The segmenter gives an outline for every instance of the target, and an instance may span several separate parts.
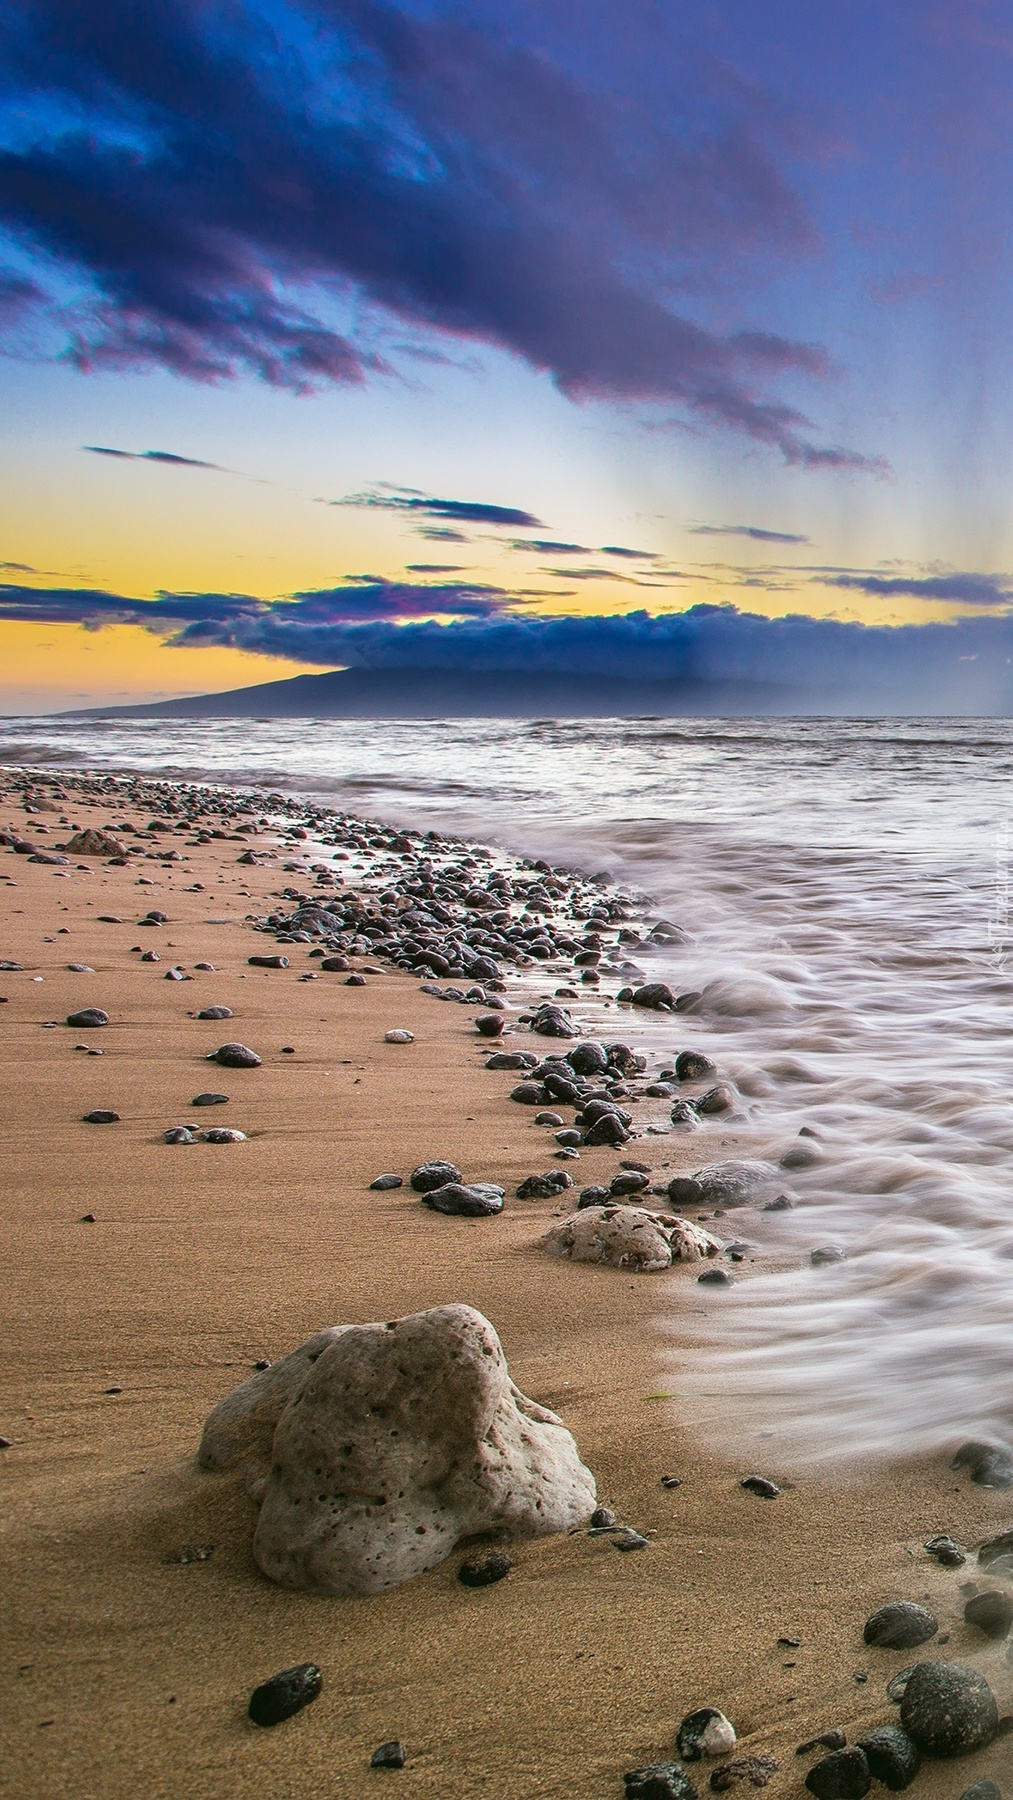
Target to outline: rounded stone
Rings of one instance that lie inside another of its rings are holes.
[[[378,1746],[371,1756],[369,1767],[374,1768],[388,1768],[399,1769],[404,1767],[407,1760],[407,1753],[403,1744],[397,1740],[390,1740]]]
[[[201,1134],[203,1141],[212,1144],[222,1144],[242,1142],[246,1141],[246,1134],[236,1129],[220,1127],[210,1129]]]
[[[805,1787],[819,1800],[863,1800],[871,1786],[870,1768],[865,1753],[856,1746],[832,1752],[812,1766],[805,1779]]]
[[[228,1096],[214,1092],[202,1092],[193,1098],[191,1105],[197,1107],[215,1106],[228,1103]]]
[[[84,1008],[67,1016],[66,1021],[67,1025],[76,1028],[95,1028],[106,1026],[109,1022],[109,1015],[103,1010],[99,1008]]]
[[[869,1645],[890,1649],[907,1649],[915,1647],[931,1639],[938,1630],[938,1621],[928,1609],[913,1602],[896,1602],[886,1604],[873,1613],[866,1622],[863,1633],[864,1642]]]
[[[490,1550],[465,1559],[458,1568],[458,1579],[463,1585],[475,1588],[493,1584],[505,1578],[513,1566],[511,1558],[504,1552]]]
[[[999,1640],[1007,1636],[1013,1623],[1013,1595],[994,1590],[976,1595],[969,1599],[964,1609],[964,1623],[977,1627],[990,1638]]]
[[[699,1080],[714,1072],[715,1066],[711,1060],[700,1052],[692,1051],[683,1051],[677,1056],[674,1067],[677,1079],[681,1082]]]
[[[927,1662],[916,1665],[908,1679],[901,1703],[901,1723],[918,1748],[925,1754],[954,1758],[986,1747],[996,1736],[999,1719],[995,1697],[986,1679],[973,1668],[954,1662]]]
[[[697,1789],[685,1771],[675,1761],[648,1766],[624,1774],[625,1800],[697,1800]]]
[[[232,1009],[225,1006],[210,1006],[199,1011],[197,1017],[201,1020],[222,1020],[233,1017]]]
[[[195,1134],[188,1128],[180,1126],[167,1128],[163,1135],[163,1141],[167,1144],[194,1144],[197,1140]]]
[[[260,1066],[261,1058],[256,1052],[241,1043],[227,1043],[219,1048],[208,1060],[213,1060],[222,1066],[240,1068],[249,1068]]]
[[[385,1191],[402,1188],[403,1178],[395,1173],[384,1173],[373,1180],[369,1185],[370,1190]]]
[[[718,1708],[703,1707],[688,1714],[679,1725],[676,1737],[676,1747],[683,1762],[697,1761],[702,1758],[727,1754],[734,1748],[737,1741],[734,1726]]]
[[[262,1727],[272,1727],[291,1717],[317,1698],[322,1690],[323,1678],[320,1668],[315,1663],[306,1663],[280,1672],[256,1688],[251,1695],[248,1707],[248,1716],[253,1723]]]
[[[871,1775],[893,1791],[901,1791],[913,1782],[921,1764],[920,1752],[906,1732],[900,1726],[884,1725],[874,1729],[858,1740],[858,1747],[865,1753]]]
[[[120,1121],[120,1115],[114,1111],[106,1109],[96,1109],[82,1116],[82,1122],[97,1124],[109,1124]]]
[[[413,1171],[410,1177],[410,1185],[415,1192],[426,1194],[448,1183],[463,1183],[463,1174],[452,1162],[435,1160],[418,1165]]]
[[[450,1215],[473,1217],[489,1216],[503,1211],[504,1195],[503,1189],[493,1184],[465,1184],[458,1182],[448,1182],[421,1195],[423,1203],[431,1209]]]
[[[475,1021],[476,1029],[481,1036],[493,1038],[501,1035],[505,1026],[505,1020],[502,1014],[497,1011],[477,1017]]]

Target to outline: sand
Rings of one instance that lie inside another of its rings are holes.
[[[338,974],[303,983],[304,947],[286,972],[252,970],[246,957],[275,947],[242,921],[279,888],[277,868],[238,867],[236,841],[189,850],[171,875],[151,864],[153,886],[100,861],[70,875],[0,851],[0,954],[25,966],[1,977],[4,1310],[0,1399],[3,1596],[1,1793],[26,1797],[144,1796],[149,1800],[376,1795],[598,1800],[622,1794],[622,1771],[670,1756],[676,1724],[692,1706],[716,1704],[736,1723],[742,1748],[779,1759],[769,1794],[799,1793],[808,1761],[792,1754],[801,1739],[834,1725],[849,1732],[896,1717],[883,1684],[911,1656],[863,1647],[863,1620],[886,1599],[931,1597],[950,1644],[924,1653],[974,1658],[1011,1711],[1013,1670],[963,1622],[960,1583],[976,1570],[943,1571],[920,1552],[925,1537],[945,1529],[967,1545],[1013,1523],[1013,1498],[974,1487],[939,1457],[912,1466],[791,1475],[756,1436],[735,1453],[715,1451],[699,1408],[691,1431],[662,1364],[658,1318],[691,1321],[721,1297],[696,1286],[694,1269],[641,1277],[549,1259],[537,1242],[563,1206],[511,1198],[521,1178],[550,1166],[546,1133],[507,1098],[511,1078],[483,1070],[469,1010],[432,1001],[412,978],[382,972],[349,989]],[[477,1306],[495,1323],[520,1388],[562,1414],[608,1503],[652,1538],[648,1551],[625,1555],[584,1534],[517,1543],[511,1577],[487,1590],[464,1590],[451,1561],[383,1598],[336,1600],[281,1592],[257,1571],[250,1552],[252,1509],[231,1478],[199,1474],[192,1460],[205,1415],[262,1358],[275,1358],[327,1323],[381,1319],[454,1300]],[[470,1176],[506,1182],[506,1212],[472,1222],[432,1214],[407,1190],[369,1193],[371,1178],[448,1155]],[[272,1732],[245,1718],[249,1690],[277,1670],[310,1659],[322,1665],[325,1691],[310,1709]],[[986,1775],[1008,1782],[1009,1743],[922,1772],[916,1792],[941,1799]],[[166,1147],[160,1134],[173,1123],[238,1125],[245,1145]],[[201,1059],[227,1038],[244,1040],[264,1057],[259,1070],[223,1070]],[[701,1145],[661,1137],[635,1146],[657,1165],[696,1167]],[[369,1771],[371,1750],[395,1736],[409,1748],[402,1772]],[[64,1015],[87,1004],[105,1007],[112,1024],[95,1033],[67,1029]],[[766,1503],[738,1486],[751,1471],[783,1480],[781,1498]],[[582,1182],[615,1172],[616,1151],[583,1152]],[[107,824],[118,812],[72,800],[74,823]],[[209,1086],[230,1094],[229,1106],[195,1113],[190,1098]],[[172,961],[216,965],[185,984],[163,980]],[[118,1125],[86,1126],[80,1115],[103,1105],[122,1114]],[[234,1008],[224,1026],[189,1016],[212,1002]],[[158,932],[136,926],[152,905],[170,915]],[[416,1033],[408,1047],[382,1041],[392,1025]],[[164,960],[145,966],[131,947],[139,942]]]

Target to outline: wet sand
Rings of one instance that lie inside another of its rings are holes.
[[[806,1767],[794,1744],[833,1725],[849,1732],[897,1717],[882,1688],[913,1655],[864,1649],[862,1622],[885,1599],[930,1597],[951,1640],[939,1653],[976,1662],[1011,1711],[1013,1670],[962,1621],[961,1585],[976,1569],[941,1570],[919,1548],[931,1532],[949,1531],[967,1546],[1013,1523],[1013,1497],[976,1488],[939,1458],[911,1466],[792,1476],[756,1435],[735,1459],[708,1452],[705,1420],[683,1430],[656,1321],[721,1304],[697,1286],[692,1265],[662,1277],[575,1266],[544,1256],[537,1240],[566,1204],[512,1199],[517,1181],[549,1166],[550,1136],[507,1098],[512,1077],[484,1070],[469,1008],[439,1004],[406,975],[379,972],[352,989],[336,974],[303,983],[304,945],[284,971],[250,969],[246,957],[275,947],[242,921],[279,889],[278,867],[238,867],[236,840],[195,848],[139,888],[136,867],[61,871],[0,850],[0,954],[25,966],[0,976],[5,1320],[0,1399],[4,1609],[1,1792],[24,1797],[367,1796],[382,1789],[433,1797],[621,1796],[623,1770],[670,1757],[675,1726],[692,1706],[716,1704],[735,1722],[742,1752],[771,1752],[782,1765],[768,1792],[799,1794]],[[467,1591],[456,1581],[457,1558],[382,1598],[336,1600],[282,1592],[258,1573],[251,1556],[252,1509],[232,1478],[199,1474],[192,1459],[206,1413],[262,1359],[280,1356],[324,1324],[386,1318],[453,1300],[479,1307],[498,1329],[517,1385],[560,1413],[597,1478],[600,1498],[652,1538],[648,1551],[620,1556],[607,1540],[578,1535],[517,1543],[511,1577],[487,1590]],[[505,1214],[473,1221],[433,1215],[408,1190],[368,1193],[374,1175],[447,1155],[470,1177],[506,1183]],[[250,1688],[279,1669],[308,1659],[324,1668],[322,1698],[276,1731],[258,1731],[244,1717]],[[941,1800],[986,1775],[1008,1784],[1009,1740],[972,1759],[925,1768],[914,1791]],[[731,1132],[637,1140],[635,1152],[670,1173],[737,1148]],[[239,1126],[245,1144],[165,1146],[169,1124]],[[221,1070],[202,1058],[232,1037],[263,1055],[257,1070]],[[395,1736],[409,1748],[404,1771],[369,1771],[371,1750]],[[64,1015],[88,1004],[106,1008],[112,1023],[96,1033],[66,1028]],[[584,1150],[580,1181],[614,1174],[619,1152]],[[780,1499],[766,1503],[738,1487],[752,1471],[783,1481]],[[101,826],[122,813],[74,798],[69,817]],[[209,1086],[230,1094],[229,1106],[194,1112],[190,1098]],[[86,1126],[80,1115],[103,1105],[121,1113],[118,1125]],[[215,964],[186,984],[164,981],[167,967]],[[188,1016],[214,1002],[234,1009],[224,1025]],[[384,1031],[403,1024],[417,1034],[410,1046],[386,1045]],[[2,815],[31,836],[37,823],[8,803]],[[149,906],[170,915],[159,931],[136,927]],[[180,1561],[181,1552],[215,1546],[206,1560]],[[163,957],[144,966],[132,945]],[[46,815],[52,844],[67,833]]]

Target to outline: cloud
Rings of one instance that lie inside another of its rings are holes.
[[[909,597],[979,607],[1007,607],[1013,604],[1013,579],[1007,576],[990,575],[973,572],[956,572],[925,577],[895,576],[848,572],[831,574],[826,577],[827,585],[843,589],[856,590],[875,597]]]
[[[149,450],[142,452],[133,452],[99,445],[83,445],[81,450],[101,456],[123,460],[141,460],[164,464],[182,466],[227,473],[220,465],[163,451]]]
[[[416,527],[416,535],[434,541],[468,544],[472,541],[468,535],[449,528],[427,527]]]
[[[523,510],[496,504],[429,497],[410,490],[391,489],[384,483],[382,492],[379,487],[335,501],[323,502],[331,505],[395,511],[426,518],[443,519],[472,524],[537,528],[540,522],[535,516]]]
[[[687,530],[695,535],[714,536],[737,536],[761,542],[792,544],[808,544],[812,540],[804,534],[785,533],[748,525],[727,525],[715,526],[704,524],[688,525]]]
[[[444,574],[460,572],[461,565],[413,563],[406,565],[408,571],[413,573]]]
[[[216,382],[247,375],[297,392],[384,375],[384,330],[492,347],[516,357],[573,400],[658,405],[772,447],[794,466],[862,470],[878,465],[858,451],[821,444],[808,414],[776,392],[781,378],[821,383],[830,371],[824,349],[747,322],[713,328],[675,310],[675,293],[713,294],[734,271],[738,294],[763,291],[739,274],[775,272],[815,247],[818,236],[783,166],[799,149],[777,104],[674,33],[661,40],[646,9],[623,15],[627,40],[639,30],[665,83],[666,105],[644,105],[639,76],[607,53],[615,0],[589,0],[577,43],[510,1],[488,23],[460,8],[421,10],[390,0],[235,0],[224,8],[192,1],[10,0],[2,24],[9,85],[30,96],[0,157],[0,214],[18,245],[37,256],[37,292],[20,294],[80,370],[164,368],[193,381]]]
[[[537,540],[513,539],[509,541],[509,548],[519,551],[531,551],[544,554],[591,554],[592,552],[586,547],[576,543],[570,543],[562,541],[541,539]]]
[[[656,561],[660,559],[660,554],[616,545],[601,546],[600,553],[616,557],[631,559]]]

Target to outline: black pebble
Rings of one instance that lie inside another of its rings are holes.
[[[203,1092],[192,1099],[191,1105],[199,1107],[213,1106],[228,1103],[228,1096],[212,1092]]]
[[[994,1781],[984,1778],[966,1788],[959,1800],[1003,1800],[1002,1791]]]
[[[369,1767],[374,1768],[388,1768],[399,1769],[405,1766],[407,1759],[407,1753],[403,1744],[397,1740],[390,1740],[380,1745],[371,1755]]]
[[[966,1623],[977,1627],[990,1638],[1002,1639],[1007,1636],[1013,1623],[1013,1595],[996,1590],[976,1595],[967,1602],[964,1609],[964,1619]]]
[[[718,1268],[710,1268],[697,1277],[698,1284],[713,1285],[731,1285],[732,1278],[726,1270]]]
[[[885,1725],[876,1728],[858,1740],[858,1746],[865,1754],[872,1776],[892,1791],[899,1791],[909,1786],[918,1772],[921,1762],[920,1753],[906,1732],[898,1726]]]
[[[626,1800],[697,1800],[697,1791],[695,1785],[679,1764],[673,1762],[650,1766],[624,1774]]]
[[[252,1068],[260,1065],[261,1059],[258,1054],[243,1044],[235,1043],[227,1043],[206,1059],[216,1061],[220,1066],[243,1068]]]
[[[603,1506],[599,1506],[592,1513],[588,1522],[590,1528],[595,1530],[608,1529],[619,1524],[618,1515],[610,1508]]]
[[[882,1606],[866,1621],[863,1637],[866,1644],[889,1649],[906,1649],[918,1646],[932,1638],[938,1630],[938,1621],[928,1609],[911,1602],[895,1602]]]
[[[413,1190],[420,1193],[427,1193],[451,1182],[459,1183],[463,1181],[462,1172],[453,1164],[447,1161],[435,1160],[418,1165],[410,1176],[410,1184]]]
[[[386,1173],[380,1175],[369,1184],[370,1190],[385,1191],[400,1188],[403,1184],[403,1177],[393,1173]]]
[[[966,1557],[951,1537],[940,1534],[929,1539],[924,1546],[925,1551],[942,1565],[946,1567],[959,1567],[965,1563]]]
[[[770,1499],[778,1496],[781,1491],[778,1485],[767,1478],[751,1475],[741,1480],[740,1487],[761,1497]]]
[[[233,1017],[233,1011],[225,1006],[211,1006],[198,1011],[197,1018],[201,1020],[222,1020]]]
[[[79,1028],[95,1028],[107,1025],[109,1021],[109,1015],[100,1008],[86,1008],[67,1016],[66,1022],[68,1026]]]
[[[998,1730],[998,1708],[989,1683],[978,1672],[962,1664],[947,1662],[927,1662],[916,1665],[909,1676],[901,1703],[901,1724],[923,1753],[944,1757],[964,1755],[984,1747],[992,1741]]]
[[[114,1111],[105,1109],[96,1109],[82,1116],[82,1122],[97,1124],[105,1124],[120,1122],[120,1115]]]
[[[364,975],[352,974],[345,979],[344,985],[353,986],[357,987],[367,985]]]
[[[278,969],[284,969],[289,967],[289,959],[283,955],[254,955],[247,958],[248,966]]]
[[[832,1752],[812,1766],[805,1780],[805,1787],[819,1800],[863,1800],[871,1785],[870,1769],[865,1753],[856,1746]]]
[[[967,1467],[970,1471],[972,1481],[979,1485],[1000,1488],[1013,1487],[1013,1455],[1005,1446],[970,1440],[959,1448],[950,1465],[953,1470]]]
[[[666,1489],[676,1489],[682,1485],[682,1478],[677,1477],[670,1475],[665,1475],[660,1478],[660,1485]]]
[[[458,1578],[461,1583],[470,1587],[483,1587],[499,1581],[505,1577],[513,1566],[512,1561],[504,1552],[489,1551],[466,1559],[458,1568]]]
[[[318,1697],[322,1687],[322,1672],[315,1663],[306,1663],[278,1673],[255,1689],[251,1695],[248,1708],[248,1715],[252,1722],[262,1727],[271,1727],[292,1716]]]

